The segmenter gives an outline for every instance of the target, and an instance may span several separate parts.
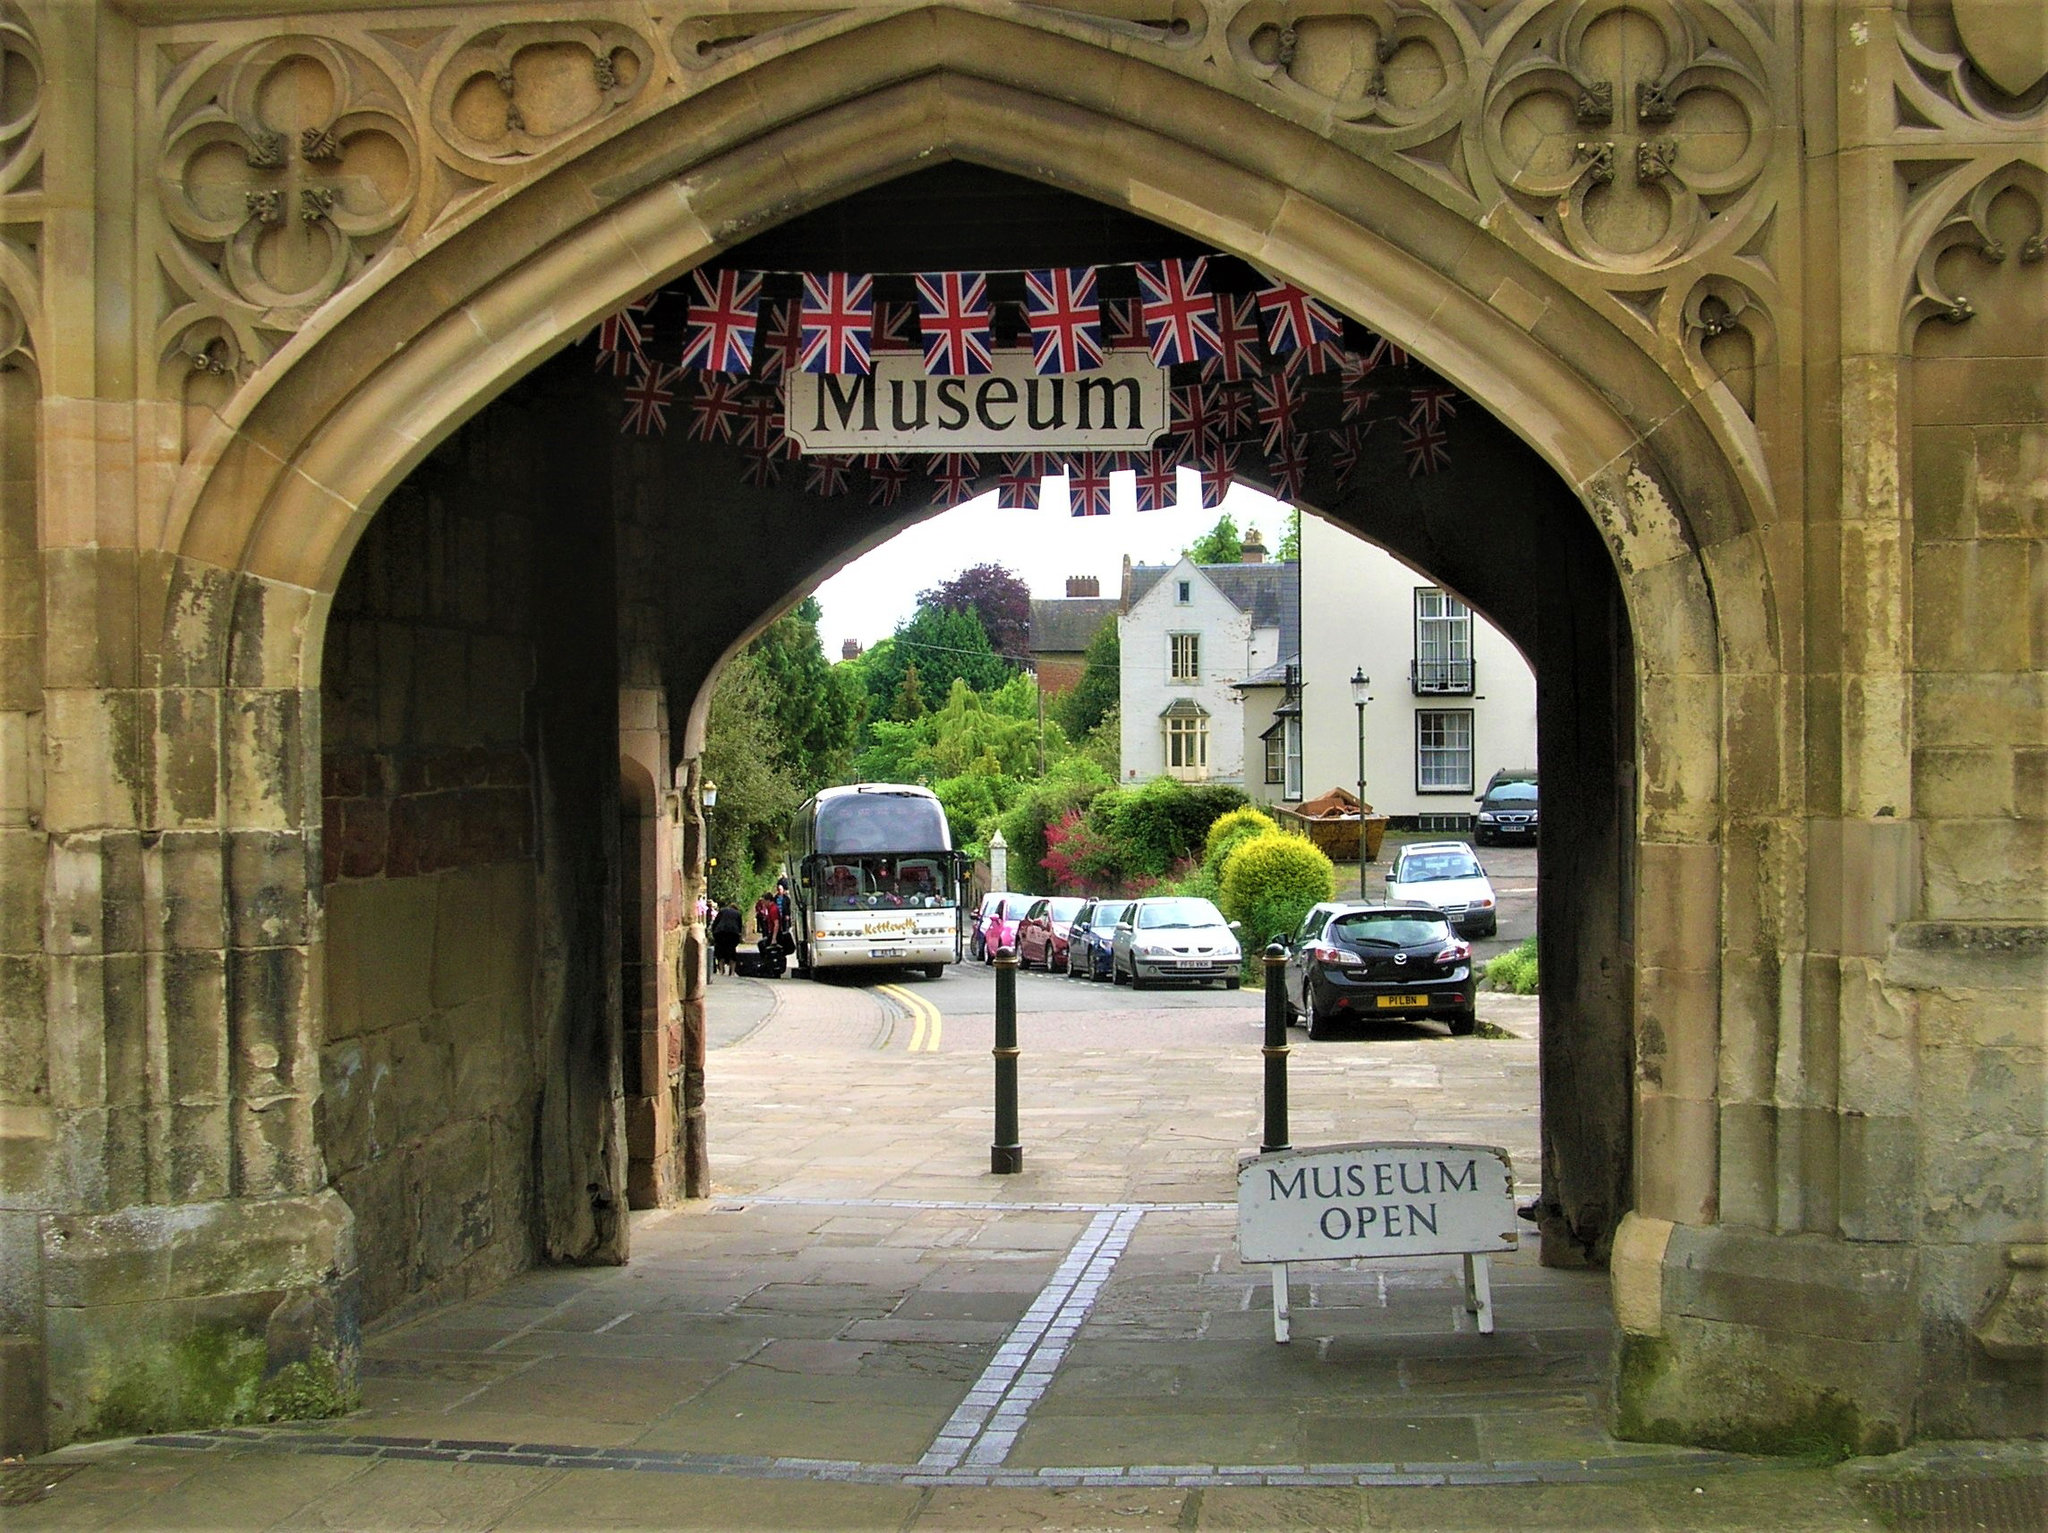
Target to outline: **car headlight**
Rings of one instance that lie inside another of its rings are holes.
[[[1484,908],[1489,909],[1493,907],[1495,903],[1493,896],[1482,896],[1472,902],[1477,908]]]
[[[1477,820],[1481,823],[1494,823],[1497,817],[1495,813],[1491,811],[1480,811],[1477,816]]]
[[[1135,945],[1135,951],[1142,956],[1154,957],[1160,956],[1169,951],[1165,945],[1153,943],[1145,943]]]

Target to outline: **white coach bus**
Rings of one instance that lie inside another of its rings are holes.
[[[829,968],[890,965],[918,967],[935,979],[962,954],[961,867],[941,802],[923,787],[892,784],[861,784],[823,790],[797,810],[789,836],[787,861],[798,974],[807,975]]]

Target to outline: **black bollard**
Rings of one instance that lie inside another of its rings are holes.
[[[1289,1149],[1287,1062],[1287,1012],[1284,981],[1286,952],[1277,942],[1268,946],[1264,954],[1265,1003],[1264,1032],[1264,1093],[1265,1125],[1261,1154]]]
[[[1018,960],[1015,950],[1007,946],[999,951],[995,960],[996,994],[994,1064],[995,1100],[994,1139],[991,1148],[991,1171],[995,1174],[1015,1174],[1023,1170],[1023,1151],[1019,1138],[1018,1111],[1018,1054],[1016,1015],[1016,983]]]

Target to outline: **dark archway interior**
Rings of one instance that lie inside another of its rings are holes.
[[[671,766],[683,753],[682,723],[728,650],[846,555],[929,513],[930,507],[807,496],[798,471],[767,487],[744,483],[737,449],[692,441],[679,425],[648,439],[618,433],[618,385],[575,346],[523,379],[442,446],[392,495],[352,558],[331,614],[322,681],[329,1011],[320,1130],[330,1174],[358,1217],[366,1317],[475,1292],[531,1260],[616,1261],[626,1256],[625,1201],[650,1197],[639,1138],[671,1065],[620,974],[647,962],[621,888],[645,888],[621,840],[620,779],[622,709],[665,698]],[[1567,485],[1506,427],[1467,404],[1453,470],[1410,479],[1392,431],[1370,434],[1348,489],[1316,459],[1302,501],[1455,589],[1517,642],[1536,670],[1544,796],[1543,1188],[1546,1261],[1601,1261],[1629,1197],[1634,815],[1633,656],[1621,591],[1605,546]],[[721,260],[748,269],[888,272],[1101,264],[1202,253],[1186,236],[1071,194],[967,165],[938,165],[783,224]]]

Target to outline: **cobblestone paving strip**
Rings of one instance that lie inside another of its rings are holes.
[[[1235,1202],[1072,1202],[918,1199],[863,1197],[836,1198],[788,1195],[732,1195],[713,1206],[711,1212],[733,1212],[750,1205],[805,1207],[855,1207],[947,1211],[1099,1213],[1136,1209],[1148,1213],[1236,1212]]]
[[[1018,1470],[971,1463],[956,1467],[705,1453],[628,1446],[596,1449],[564,1444],[524,1443],[496,1450],[465,1446],[460,1440],[353,1437],[281,1426],[257,1431],[177,1433],[133,1439],[136,1446],[204,1451],[232,1450],[563,1469],[601,1470],[882,1485],[1051,1487],[1070,1486],[1213,1488],[1228,1486],[1362,1486],[1574,1484],[1651,1479],[1679,1472],[1783,1469],[1782,1462],[1708,1450],[1672,1449],[1668,1455],[1518,1462],[1513,1465],[1376,1464],[1115,1466],[1061,1466]]]

